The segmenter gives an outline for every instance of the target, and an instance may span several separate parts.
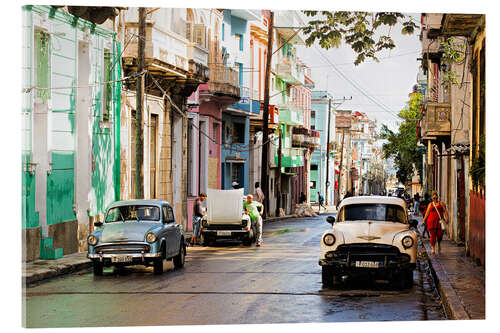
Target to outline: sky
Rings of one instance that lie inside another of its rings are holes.
[[[381,51],[377,56],[381,62],[376,62],[370,59],[358,65],[354,65],[356,54],[349,45],[343,44],[338,48],[323,49],[318,45],[307,47],[299,47],[298,56],[312,69],[312,78],[315,83],[315,90],[328,90],[337,99],[350,99],[337,108],[341,109],[365,112],[370,119],[377,119],[379,129],[381,124],[385,124],[393,130],[397,129],[398,119],[396,115],[401,109],[405,107],[408,100],[408,96],[416,82],[416,77],[421,63],[416,59],[420,57],[421,45],[419,38],[420,30],[415,30],[414,35],[401,35],[401,24],[391,28],[390,34],[397,46],[391,50]],[[411,14],[416,22],[420,22],[420,14]],[[309,17],[305,17],[306,23]]]

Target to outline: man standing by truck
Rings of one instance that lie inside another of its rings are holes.
[[[263,242],[262,239],[262,215],[264,207],[260,202],[253,200],[253,195],[247,194],[246,201],[243,205],[243,209],[245,210],[245,213],[249,215],[252,221],[251,223],[256,222],[257,233],[256,238],[257,238],[257,242],[256,246],[261,246]]]

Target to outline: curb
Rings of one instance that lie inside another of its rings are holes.
[[[62,264],[56,264],[52,266],[40,268],[33,272],[27,273],[23,269],[22,280],[23,284],[26,285],[43,280],[83,270],[87,269],[92,267],[92,262],[87,259],[73,263],[69,264],[60,263]]]
[[[421,239],[427,254],[427,259],[434,280],[437,286],[438,291],[443,303],[447,317],[454,320],[470,320],[470,318],[450,282],[446,272],[443,268],[438,259],[428,254],[432,252],[429,243]]]

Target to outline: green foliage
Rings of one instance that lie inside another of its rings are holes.
[[[478,156],[473,158],[471,167],[469,171],[471,176],[474,188],[477,189],[478,186],[485,186],[485,159],[486,161],[485,152],[485,136],[481,136],[479,146],[478,152]]]
[[[354,63],[356,66],[368,58],[378,61],[376,53],[384,49],[393,49],[396,45],[390,36],[390,28],[388,33],[380,35],[377,39],[375,35],[376,30],[382,27],[392,27],[396,25],[401,18],[403,27],[401,33],[405,35],[413,34],[417,26],[409,16],[396,12],[380,12],[376,13],[362,12],[353,12],[339,11],[335,12],[325,11],[303,11],[305,15],[313,19],[307,23],[310,24],[302,31],[307,35],[306,42],[307,47],[313,45],[315,41],[318,41],[321,47],[327,49],[340,46],[342,41],[349,45],[358,55]]]
[[[454,38],[450,37],[444,42],[440,43],[440,49],[443,53],[442,58],[444,64],[446,64],[444,73],[442,77],[442,84],[446,87],[451,84],[455,85],[459,84],[458,78],[458,74],[454,71],[450,70],[453,64],[462,62],[464,59],[464,51],[463,53],[464,45],[462,44],[457,44]]]
[[[380,138],[389,141],[383,145],[383,151],[385,159],[393,157],[397,170],[396,177],[404,184],[408,183],[411,179],[413,175],[413,166],[414,164],[421,178],[422,172],[422,153],[417,146],[416,125],[420,117],[420,110],[422,103],[422,94],[416,93],[411,95],[407,108],[400,111],[398,115],[403,121],[399,127],[398,132],[393,132],[385,125],[382,126]]]

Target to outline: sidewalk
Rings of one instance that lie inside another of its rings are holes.
[[[441,243],[441,253],[432,255],[429,239],[420,237],[427,253],[427,259],[434,279],[449,319],[461,320],[474,319],[485,319],[485,270],[483,266],[476,265],[471,258],[465,255],[465,247],[458,245],[452,241],[445,235]],[[419,232],[423,229],[419,224]],[[422,218],[417,219],[420,223]]]

